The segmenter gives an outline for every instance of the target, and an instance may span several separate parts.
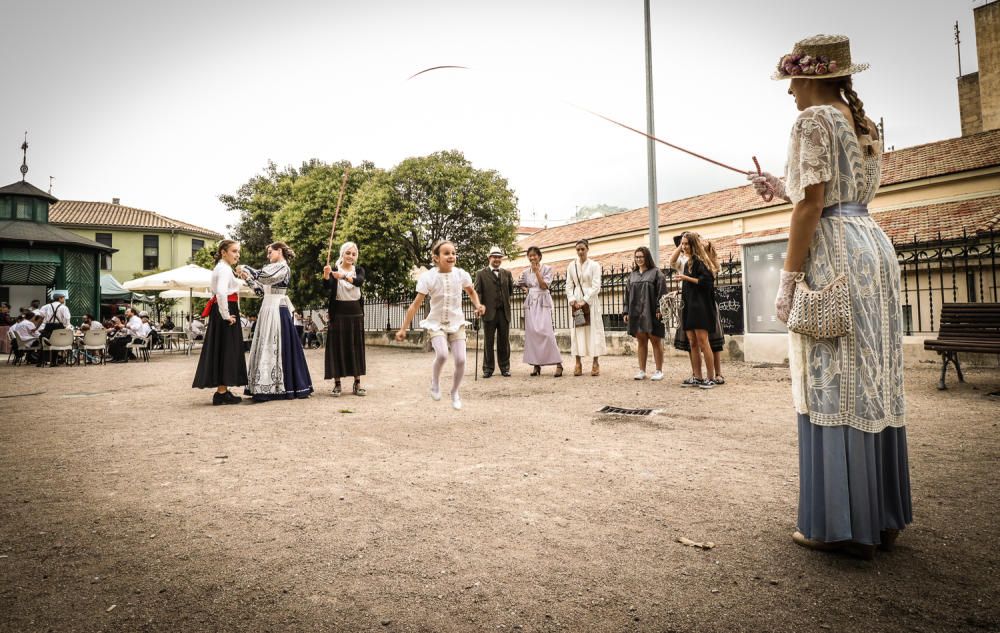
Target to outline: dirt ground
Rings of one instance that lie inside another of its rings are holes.
[[[728,384],[710,391],[682,389],[683,362],[670,358],[664,383],[633,382],[634,358],[606,357],[601,377],[529,377],[527,367],[516,364],[514,377],[471,381],[471,352],[462,412],[427,397],[430,354],[380,348],[369,350],[368,398],[330,397],[320,350],[306,352],[320,393],[306,401],[210,407],[210,393],[189,388],[197,358],[155,353],[150,363],[62,368],[0,366],[0,631],[606,631],[707,632],[756,631],[1000,631],[997,507],[1000,403],[983,395],[1000,384],[998,370],[969,370],[966,384],[938,393],[936,365],[908,371],[909,440],[915,520],[892,553],[879,553],[873,562],[804,550],[791,544],[797,501],[796,435],[786,369],[728,365]],[[594,411],[604,405],[662,408],[663,413],[647,419],[604,417]],[[709,552],[679,544],[680,537],[717,544]]]

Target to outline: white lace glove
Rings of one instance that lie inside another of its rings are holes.
[[[777,318],[783,323],[787,323],[792,305],[796,284],[796,279],[799,273],[795,272],[790,272],[782,270],[780,274],[779,286],[775,302],[775,306]]]
[[[769,172],[763,172],[761,175],[754,171],[748,171],[746,175],[748,180],[752,183],[757,194],[763,196],[768,193],[772,194],[776,197],[787,200],[787,197],[783,181]]]

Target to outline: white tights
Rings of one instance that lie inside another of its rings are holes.
[[[449,351],[447,336],[435,336],[431,341],[435,356],[432,368],[432,389],[437,392],[440,388],[440,375],[443,367],[446,363]],[[450,348],[454,363],[453,385],[451,392],[452,397],[457,394],[462,381],[466,362],[466,341],[462,339],[451,341]]]

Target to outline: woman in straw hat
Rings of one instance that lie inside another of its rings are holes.
[[[890,549],[897,535],[912,519],[904,409],[900,273],[893,245],[866,210],[880,182],[881,142],[852,84],[852,75],[867,69],[869,65],[852,63],[848,37],[821,35],[799,41],[791,53],[782,57],[773,78],[791,80],[789,91],[801,113],[792,127],[785,177],[782,181],[770,174],[747,174],[760,194],[771,192],[793,203],[788,248],[775,305],[778,318],[787,323],[800,274],[810,289],[822,289],[843,273],[849,286],[852,332],[837,338],[816,338],[789,332],[793,397],[798,419],[800,479],[797,544],[819,550],[843,549],[870,559],[876,547]]]

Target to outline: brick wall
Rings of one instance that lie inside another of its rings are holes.
[[[983,132],[1000,128],[1000,0],[974,8],[974,13],[979,71],[979,85],[982,125]]]
[[[980,97],[979,73],[971,73],[958,78],[958,85],[961,126],[961,132],[963,136],[967,136],[983,132],[983,126]]]

